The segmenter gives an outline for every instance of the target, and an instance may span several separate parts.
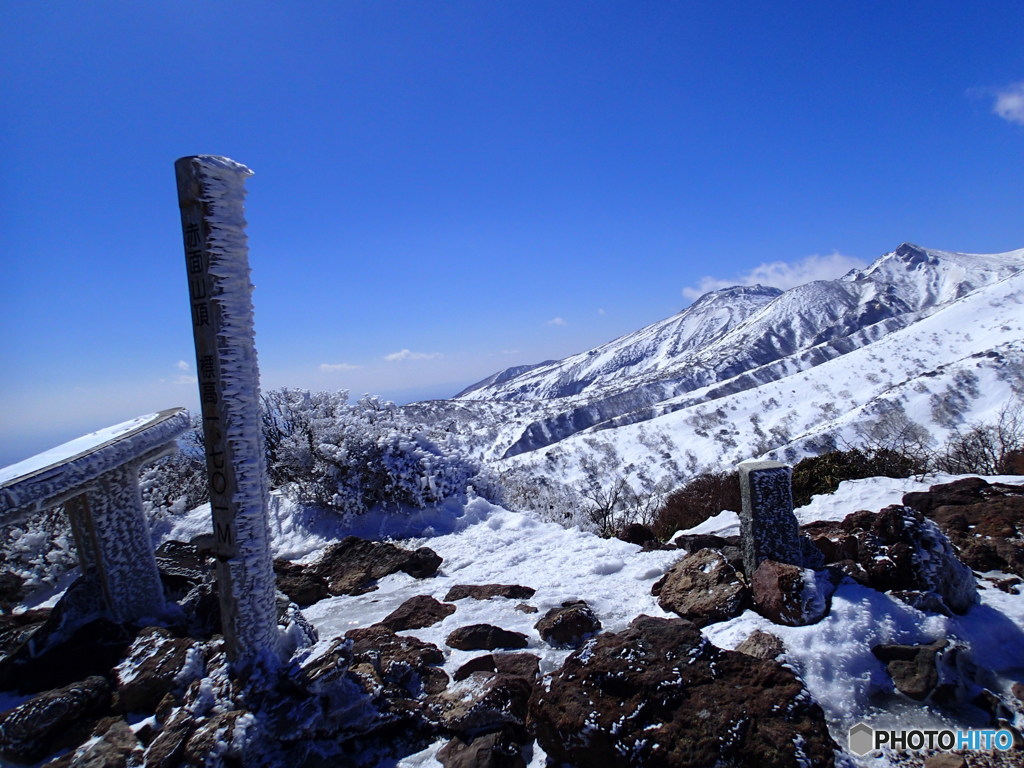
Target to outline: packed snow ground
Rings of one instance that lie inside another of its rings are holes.
[[[389,538],[406,547],[429,546],[444,559],[437,577],[419,580],[400,573],[379,580],[379,589],[364,595],[332,597],[303,610],[320,633],[320,651],[345,631],[378,622],[411,596],[426,594],[442,600],[453,584],[518,583],[538,590],[530,601],[460,599],[457,611],[433,627],[404,632],[436,645],[446,653],[445,670],[451,675],[466,661],[481,654],[447,648],[444,638],[457,627],[475,623],[489,623],[526,634],[531,639],[527,651],[539,655],[543,673],[558,669],[570,651],[549,648],[532,626],[549,609],[567,600],[586,599],[600,618],[604,631],[620,631],[640,614],[670,618],[650,593],[651,586],[682,554],[679,550],[644,552],[638,546],[545,522],[493,505],[479,497],[404,516],[368,514],[347,527],[330,514],[298,506],[275,494],[270,508],[274,555],[311,562],[328,543],[350,533],[369,538]],[[734,619],[705,627],[704,634],[719,647],[734,648],[756,629],[772,632],[785,641],[786,661],[799,673],[828,718],[833,737],[845,749],[847,728],[861,719],[875,726],[897,725],[901,728],[950,725],[937,713],[892,694],[891,679],[870,649],[881,643],[925,643],[944,636],[969,649],[969,657],[996,674],[988,686],[1006,691],[1014,680],[1024,680],[1024,595],[1010,595],[980,580],[980,603],[963,616],[949,617],[921,612],[898,600],[849,581],[841,585],[833,597],[831,613],[820,623],[806,627],[785,627],[774,624],[750,610]],[[817,497],[796,512],[801,523],[817,520],[839,520],[859,509],[877,510],[900,501],[903,494],[956,478],[933,475],[922,481],[879,478],[843,482],[834,494]],[[185,540],[210,528],[208,508],[202,506],[178,521],[163,537]],[[739,533],[736,513],[725,512],[690,531],[728,535]],[[406,766],[434,767],[440,743],[401,762]],[[1022,484],[1024,477],[999,477],[988,480]],[[524,613],[515,606],[525,602],[539,609],[537,613]],[[876,757],[862,764],[877,766],[894,764]],[[532,765],[544,765],[539,749]]]

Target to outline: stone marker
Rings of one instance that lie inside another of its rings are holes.
[[[175,164],[196,355],[196,367],[202,412],[215,545],[218,589],[226,648],[232,661],[246,666],[260,659],[277,659],[280,647],[275,598],[275,583],[269,542],[268,493],[259,412],[259,379],[254,340],[252,294],[243,208],[245,179],[253,172],[229,158],[210,156],[181,157]]]
[[[742,509],[740,515],[740,530],[745,572],[750,579],[762,560],[769,559],[784,563],[802,566],[802,555],[799,526],[793,511],[791,479],[792,471],[788,465],[773,461],[747,461],[738,465],[742,499]]]

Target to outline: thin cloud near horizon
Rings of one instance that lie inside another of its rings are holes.
[[[382,356],[384,360],[390,362],[396,362],[410,360],[423,360],[438,359],[444,356],[440,353],[434,353],[414,352],[406,348],[396,352]]]
[[[710,276],[703,276],[696,286],[688,286],[682,289],[683,296],[692,301],[709,292],[738,285],[743,286],[761,285],[774,287],[784,290],[817,280],[835,279],[853,269],[863,268],[866,264],[859,259],[834,252],[827,255],[814,254],[793,262],[778,261],[762,263],[752,269],[733,278],[726,279]]]
[[[995,98],[992,108],[993,113],[1006,121],[1019,125],[1024,125],[1024,80],[1009,85],[1003,88],[994,90],[993,94]]]

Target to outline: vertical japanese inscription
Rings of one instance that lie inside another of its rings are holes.
[[[233,558],[237,552],[234,511],[232,505],[236,481],[230,468],[230,450],[224,427],[225,414],[222,407],[223,395],[219,357],[217,353],[220,324],[219,306],[215,300],[214,280],[210,272],[211,253],[207,247],[208,234],[198,174],[178,165],[177,169],[182,226],[196,356],[196,365],[205,444],[209,485],[217,555],[221,559]]]

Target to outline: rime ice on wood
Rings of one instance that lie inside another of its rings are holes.
[[[231,659],[247,665],[262,656],[276,657],[279,646],[274,583],[267,514],[267,490],[259,415],[259,391],[243,202],[248,168],[224,157],[200,156],[178,159],[176,168],[207,459],[214,529],[216,536],[217,574],[224,633]]]
[[[173,448],[175,438],[190,426],[187,412],[180,408],[143,416],[72,441],[0,471],[0,512],[7,522],[63,503],[72,527],[83,575],[93,586],[108,612],[120,622],[158,616],[164,610],[164,597],[138,487],[138,476],[141,466],[160,457]]]
[[[742,498],[742,509],[740,515],[740,524],[744,566],[748,575],[752,575],[761,561],[765,559],[801,566],[802,560],[799,526],[793,511],[791,478],[792,470],[787,464],[771,461],[748,461],[738,465]]]

